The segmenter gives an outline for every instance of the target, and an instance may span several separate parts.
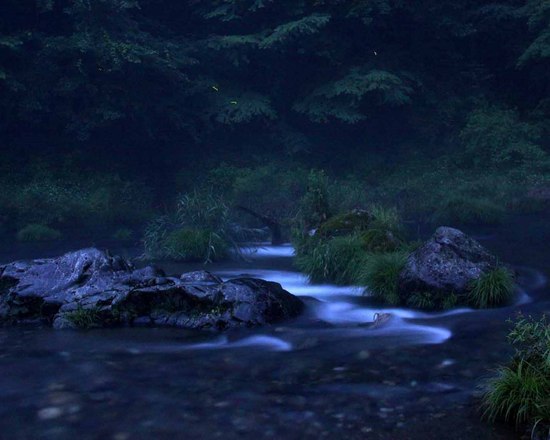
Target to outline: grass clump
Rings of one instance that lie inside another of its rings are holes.
[[[97,307],[88,308],[78,307],[76,310],[69,312],[64,315],[67,320],[71,323],[77,328],[82,329],[86,329],[100,327],[102,322],[99,311]]]
[[[149,224],[144,237],[145,257],[149,259],[168,259],[180,261],[200,261],[209,262],[227,257],[230,247],[235,244],[229,218],[229,208],[222,199],[209,192],[196,192],[184,195],[179,200],[175,212],[159,217]]]
[[[228,249],[228,245],[221,236],[214,232],[206,230],[199,230],[184,228],[170,233],[166,239],[165,244],[165,248],[168,255],[173,259],[184,261],[212,261],[221,259],[227,256]]]
[[[405,265],[408,255],[404,252],[391,252],[393,253],[371,254],[368,256],[362,277],[364,284],[368,286],[370,292],[372,292],[373,296],[389,304],[395,305],[400,303],[398,287],[399,276]]]
[[[314,281],[318,282],[328,280],[340,284],[353,284],[358,282],[360,272],[364,263],[366,254],[361,242],[356,235],[344,237],[338,237],[328,240],[323,240],[316,238],[311,238],[307,244],[301,246],[297,252],[296,265],[300,270],[304,272]]]
[[[482,275],[477,279],[471,283],[468,294],[468,301],[474,306],[478,308],[485,308],[498,306],[509,302],[514,292],[514,279],[512,274],[505,267],[498,267]]]
[[[548,432],[550,428],[550,325],[545,316],[537,320],[533,318],[520,315],[508,337],[509,341],[516,349],[514,356],[509,364],[498,369],[495,375],[483,384],[483,395],[482,400],[483,416],[491,421],[502,420],[510,422],[514,421],[517,427],[525,426],[530,430],[533,438],[538,433]]]
[[[53,241],[58,240],[62,238],[62,234],[57,230],[47,226],[39,224],[29,224],[23,228],[18,231],[16,237],[18,241],[23,242]]]
[[[295,235],[294,242],[297,256],[296,261],[297,267],[315,281],[328,281],[340,284],[364,284],[365,265],[371,260],[382,254],[381,258],[390,258],[385,255],[400,250],[405,244],[400,238],[401,226],[399,216],[396,210],[377,207],[373,207],[368,210],[355,209],[345,213],[334,216],[322,222],[318,228],[308,233],[299,233]]]

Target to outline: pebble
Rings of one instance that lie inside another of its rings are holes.
[[[365,360],[369,358],[370,356],[370,352],[367,350],[363,350],[359,352],[357,356],[360,360]]]
[[[63,415],[63,411],[61,408],[57,407],[47,407],[39,410],[37,414],[39,419],[44,420],[52,420],[58,418]]]

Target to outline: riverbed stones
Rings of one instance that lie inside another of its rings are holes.
[[[0,324],[38,323],[51,325],[56,328],[97,327],[129,325],[169,326],[200,329],[210,328],[219,329],[264,325],[282,321],[299,315],[304,307],[302,301],[285,290],[277,283],[251,278],[234,279],[224,282],[216,276],[204,271],[184,274],[180,277],[168,277],[160,270],[150,266],[138,269],[122,258],[94,248],[90,248],[68,253],[58,258],[14,262],[0,267]]]
[[[421,292],[451,292],[458,295],[463,294],[467,291],[468,285],[483,274],[497,267],[497,259],[479,243],[459,230],[449,227],[439,227],[431,238],[408,257],[406,264],[400,275],[399,282],[400,293],[404,295]]]

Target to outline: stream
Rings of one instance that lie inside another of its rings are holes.
[[[277,282],[307,303],[306,312],[300,318],[271,327],[216,333],[169,329],[132,328],[75,332],[30,328],[1,328],[0,336],[0,439],[245,439],[301,439],[305,438],[392,439],[519,439],[512,427],[488,424],[478,416],[478,383],[512,353],[505,337],[510,326],[505,322],[519,311],[532,314],[550,310],[546,297],[546,278],[541,269],[517,265],[519,289],[514,306],[483,311],[461,308],[442,313],[426,313],[412,310],[376,306],[360,288],[312,284],[292,266],[293,249],[289,246],[247,248],[248,260],[210,265],[208,269],[226,279],[248,275]],[[167,263],[159,265],[170,275],[200,268],[196,265]],[[369,328],[377,313],[391,313],[392,319],[383,325]],[[513,263],[528,260],[517,255]]]

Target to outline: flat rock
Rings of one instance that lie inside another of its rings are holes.
[[[91,248],[68,253],[60,257],[22,262],[15,262],[0,267],[0,324],[4,325],[34,322],[51,325],[56,328],[83,327],[101,327],[121,325],[141,325],[223,329],[246,326],[254,326],[274,323],[297,316],[302,312],[304,306],[301,300],[284,290],[279,284],[251,278],[236,279],[224,282],[218,277],[205,271],[194,272],[183,275],[179,278],[166,276],[162,271],[152,267],[137,269],[128,261],[95,248]]]

